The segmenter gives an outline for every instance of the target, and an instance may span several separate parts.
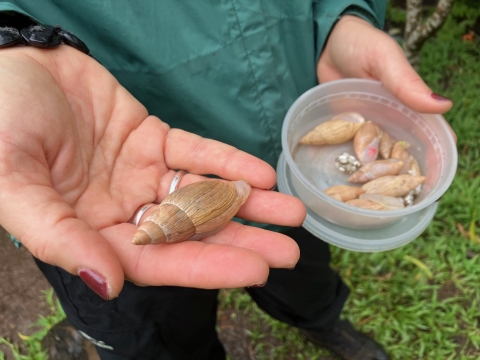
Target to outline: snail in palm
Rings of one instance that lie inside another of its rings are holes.
[[[171,193],[162,201],[153,214],[149,215],[134,235],[132,242],[137,245],[144,244],[174,243],[186,240],[198,240],[204,237],[212,235],[224,228],[235,215],[241,206],[245,203],[251,192],[251,186],[244,180],[230,181],[212,179],[190,184]]]

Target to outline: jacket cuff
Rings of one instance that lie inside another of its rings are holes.
[[[331,4],[333,2],[322,1],[314,2],[313,9],[316,47],[315,54],[317,63],[331,30],[338,20],[344,15],[355,15],[369,22],[374,26],[380,29],[384,26],[386,11],[386,0],[338,0],[333,7]]]
[[[19,7],[13,3],[9,2],[0,2],[0,27],[8,26],[10,27],[21,28],[26,27],[33,24],[39,24],[40,22],[35,18]]]

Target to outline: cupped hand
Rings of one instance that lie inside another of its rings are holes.
[[[173,244],[138,246],[130,242],[138,226],[127,223],[137,208],[148,202],[159,203],[167,194],[175,169],[183,169],[192,173],[183,177],[180,186],[202,179],[198,174],[215,174],[228,180],[246,179],[255,190],[237,215],[247,220],[298,227],[305,218],[305,206],[296,198],[268,190],[274,186],[276,179],[275,170],[264,162],[230,146],[173,128],[153,116],[149,116],[145,108],[115,80],[113,76],[95,60],[68,46],[62,46],[53,50],[43,50],[25,47],[3,49],[0,58],[0,187],[0,222],[4,228],[21,241],[36,258],[81,276],[93,290],[106,299],[114,298],[120,293],[125,278],[143,285],[172,285],[211,288],[248,286],[265,283],[270,267],[292,268],[298,260],[300,250],[293,240],[281,234],[232,222],[219,233],[201,241],[189,241]]]
[[[345,78],[363,78],[380,80],[388,90],[406,105],[421,113],[444,113],[452,107],[451,101],[438,95],[434,94],[408,62],[401,48],[394,39],[362,19],[354,16],[345,15],[337,23],[332,30],[328,40],[317,65],[317,75],[320,82],[325,82]]]

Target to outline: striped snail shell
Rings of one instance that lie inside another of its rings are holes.
[[[347,113],[343,113],[335,116],[331,119],[320,124],[300,139],[299,143],[307,145],[324,145],[326,144],[331,145],[344,143],[352,139],[357,131],[366,122],[362,115],[354,112],[349,112]]]
[[[144,244],[173,243],[185,240],[197,240],[215,234],[227,225],[247,199],[251,192],[251,186],[245,181],[207,180],[190,184],[171,193],[162,201],[154,213],[148,216],[144,223],[139,227],[133,238],[132,242],[137,245]]]

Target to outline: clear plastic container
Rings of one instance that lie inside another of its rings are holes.
[[[449,187],[455,175],[457,164],[457,151],[455,142],[448,126],[441,115],[419,114],[405,106],[382,86],[379,81],[356,79],[344,79],[320,85],[304,93],[290,108],[285,118],[282,131],[282,147],[293,190],[311,212],[333,224],[352,229],[375,229],[387,226],[407,216],[420,212],[435,203]],[[336,200],[322,192],[328,187],[343,184],[353,185],[347,182],[348,176],[338,171],[335,166],[335,158],[345,151],[354,154],[352,141],[338,145],[329,145],[315,146],[298,144],[301,137],[322,122],[329,120],[335,115],[351,111],[357,112],[381,127],[395,140],[406,140],[412,145],[408,150],[419,162],[422,172],[426,179],[421,193],[415,200],[414,205],[398,210],[371,210],[354,207]]]
[[[307,230],[319,238],[335,246],[349,250],[359,252],[378,252],[391,250],[405,245],[417,238],[426,229],[433,218],[439,203],[435,201],[433,204],[417,212],[403,217],[399,220],[390,225],[381,228],[365,229],[353,229],[336,225],[326,220],[315,213],[311,209],[307,209],[307,213],[306,218],[302,226]],[[277,175],[278,187],[281,192],[299,197],[292,185],[291,174],[286,163],[283,153],[279,159],[277,170]]]

